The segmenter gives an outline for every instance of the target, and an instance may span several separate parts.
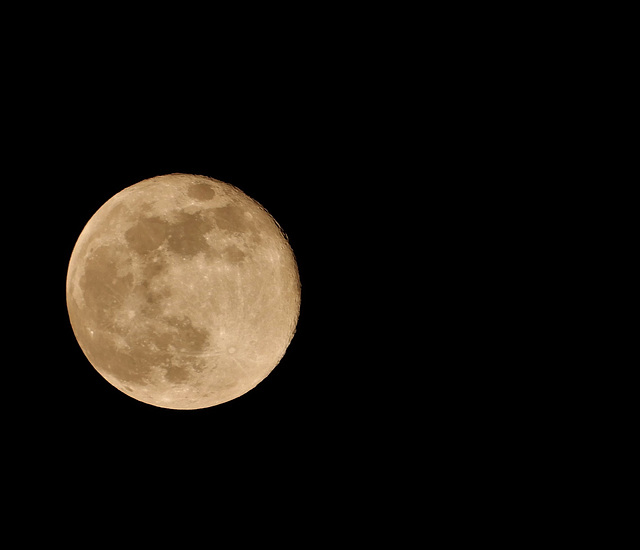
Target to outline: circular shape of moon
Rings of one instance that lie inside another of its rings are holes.
[[[132,398],[159,407],[174,409],[200,409],[226,402],[246,393],[264,379],[281,360],[295,332],[300,306],[300,283],[295,257],[279,225],[262,206],[235,187],[204,176],[173,174],[147,179],[116,194],[95,213],[81,233],[71,255],[66,282],[67,308],[74,333],[87,359],[108,382]]]

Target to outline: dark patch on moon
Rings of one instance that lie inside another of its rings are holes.
[[[236,246],[232,245],[226,248],[225,248],[222,254],[223,258],[230,263],[238,263],[245,259],[245,253]]]
[[[164,301],[171,296],[171,292],[170,288],[166,286],[155,289],[152,289],[147,281],[143,281],[140,285],[134,287],[134,293],[141,297],[140,313],[147,317],[156,317],[161,314]]]
[[[157,276],[164,271],[168,266],[168,262],[161,257],[157,257],[152,259],[145,264],[143,268],[143,277],[144,281],[143,284],[147,284],[153,278]]]
[[[168,238],[168,244],[171,251],[184,256],[193,256],[209,248],[205,235],[207,232],[213,228],[213,222],[205,218],[200,213],[187,213],[181,212],[176,223],[171,223]]]
[[[176,350],[179,352],[195,353],[203,351],[208,339],[208,335],[207,331],[194,327],[191,321],[188,317],[181,318],[171,316],[163,318],[165,329],[162,333],[152,335],[153,341],[160,350],[165,351]]]
[[[204,183],[199,183],[193,185],[189,187],[187,194],[192,198],[203,201],[211,199],[215,196],[215,192],[211,185]]]
[[[171,365],[165,370],[165,377],[171,382],[183,382],[190,378],[190,376],[188,372],[185,368]]]
[[[140,220],[132,227],[125,232],[125,238],[129,246],[136,252],[143,255],[148,253],[156,249],[164,242],[167,237],[169,227],[167,222],[157,217],[147,217]]]
[[[248,220],[244,215],[244,209],[240,207],[232,205],[229,205],[216,209],[215,214],[215,218],[217,225],[220,229],[232,232],[238,232],[242,233],[251,229]]]
[[[81,278],[79,284],[82,291],[86,306],[93,316],[100,324],[110,319],[109,311],[122,301],[124,297],[130,293],[133,286],[133,276],[129,274],[119,277],[117,272],[118,252],[112,247],[104,245],[94,251],[86,264],[84,273]]]

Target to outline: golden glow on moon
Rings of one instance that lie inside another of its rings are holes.
[[[276,221],[256,202],[235,187],[204,176],[173,174],[147,179],[116,194],[99,209],[84,228],[71,254],[66,285],[68,311],[76,338],[89,361],[106,380],[126,394],[142,402],[170,409],[199,409],[223,403],[244,394],[265,378],[281,360],[295,332],[300,306],[300,286],[296,260],[285,236]]]

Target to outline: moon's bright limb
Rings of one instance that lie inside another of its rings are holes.
[[[103,377],[122,392],[142,402],[170,409],[199,409],[223,403],[244,394],[265,378],[280,361],[294,334],[300,307],[300,285],[296,261],[286,238],[276,221],[256,202],[235,187],[204,176],[174,174],[150,178],[121,191],[104,204],[86,224],[71,254],[66,286],[68,312],[76,338],[89,361]]]

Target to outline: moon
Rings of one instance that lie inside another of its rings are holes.
[[[131,186],[113,196],[91,218],[79,236],[69,262],[66,284],[67,307],[73,332],[88,361],[112,385],[134,399],[155,406],[172,409],[202,409],[230,401],[250,391],[278,365],[293,337],[299,316],[301,290],[296,258],[281,227],[260,204],[232,185],[201,175],[171,174],[148,179]]]

